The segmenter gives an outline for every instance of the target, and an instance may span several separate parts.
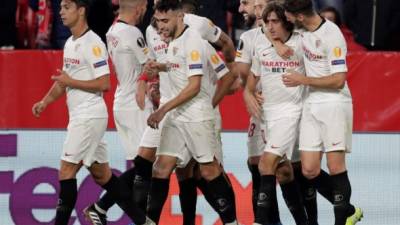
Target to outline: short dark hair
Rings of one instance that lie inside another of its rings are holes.
[[[341,17],[339,12],[335,7],[329,6],[327,7],[326,7],[320,10],[319,14],[326,12],[332,12],[335,16],[335,21],[333,21],[337,26],[341,26],[342,24]]]
[[[313,4],[312,0],[285,0],[284,5],[283,5],[286,11],[295,14],[303,14],[307,16],[313,15],[314,13]]]
[[[91,0],[70,0],[73,2],[79,7],[84,7],[85,9],[85,14],[86,18],[88,17],[90,9],[91,3],[92,3]]]
[[[154,10],[157,11],[162,12],[166,12],[170,10],[174,11],[176,10],[180,10],[182,7],[181,2],[178,0],[159,0],[154,7]]]
[[[188,13],[196,14],[198,10],[199,6],[198,2],[195,0],[181,0],[180,3],[181,1],[181,6],[183,9],[185,5],[189,6],[190,12]]]
[[[285,13],[285,9],[282,4],[277,3],[279,2],[271,1],[266,7],[263,11],[262,16],[263,21],[266,23],[269,15],[272,13],[270,12],[275,12],[275,13],[280,21],[281,21],[284,27],[287,31],[292,32],[294,29],[294,24],[290,22],[286,19]]]

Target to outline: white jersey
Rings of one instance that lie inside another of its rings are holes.
[[[191,14],[184,14],[184,23],[188,25],[191,28],[196,30],[200,34],[201,38],[208,41],[212,43],[216,42],[219,38],[222,32],[220,28],[214,25],[209,19],[195,15]],[[151,57],[157,60],[157,62],[164,63],[166,62],[166,55],[168,44],[161,40],[161,38],[154,27],[150,25],[146,30],[146,39],[151,53]],[[161,97],[160,102],[161,104],[167,102],[172,97],[170,81],[164,72],[160,72],[160,93]]]
[[[246,31],[241,34],[236,53],[235,62],[245,63],[248,64],[252,64],[252,56],[253,58],[255,47],[254,49],[254,44],[259,34],[263,33],[263,31],[261,27],[257,27],[250,30]]]
[[[193,98],[187,102],[177,107],[171,114],[170,118],[183,122],[199,122],[214,119],[214,113],[211,102],[212,98],[208,89],[210,83],[206,68],[207,58],[206,49],[197,31],[186,27],[182,34],[176,39],[172,41],[169,45],[167,53],[167,60],[170,67],[168,74],[170,81],[172,96],[175,97],[188,85],[188,78],[194,75],[202,75],[201,88],[200,92]]]
[[[273,46],[263,33],[261,34],[254,44],[255,48],[252,71],[256,76],[260,76],[260,82],[262,86],[262,91],[264,99],[263,107],[265,114],[265,118],[267,121],[276,120],[286,117],[300,118],[302,107],[304,91],[304,86],[290,87],[285,86],[282,81],[282,75],[285,74],[286,70],[291,69],[303,74],[304,74],[304,68],[302,46],[302,41],[300,35],[297,33],[293,33],[285,44],[294,50],[294,55],[287,60],[282,59],[278,54]]]
[[[259,37],[264,35],[264,32],[261,26],[247,31],[241,34],[239,42],[236,53],[235,62],[248,64],[251,66],[253,63],[253,59],[255,51],[255,43]],[[258,83],[256,87],[257,92],[262,90],[261,85]]]
[[[142,65],[149,59],[148,55],[149,51],[142,34],[139,29],[122,21],[116,21],[109,29],[106,35],[107,39],[109,53],[114,65],[118,82],[118,83],[114,98],[114,111],[135,110],[139,110],[139,107],[135,101],[137,81],[142,71]],[[152,108],[152,105],[147,97],[146,99],[145,106],[147,108]]]
[[[302,33],[303,39],[304,62],[305,64],[307,77],[322,77],[341,72],[347,72],[346,59],[347,49],[345,40],[339,28],[333,23],[327,20],[324,20],[320,27],[316,31],[310,32],[306,31]],[[351,102],[351,95],[346,82],[345,86],[341,89],[329,89],[310,87],[309,90],[309,95],[305,102],[310,103],[333,102]]]
[[[161,38],[154,27],[150,25],[150,26],[147,27],[146,32],[146,38],[150,52],[150,57],[154,58],[157,62],[161,63],[165,63],[166,61],[166,53],[168,48],[168,44],[161,40]],[[170,99],[171,99],[172,94],[171,93],[170,81],[166,72],[161,72],[159,73],[160,87],[159,85],[161,100],[160,98],[160,103],[162,104],[166,102]]]
[[[80,37],[74,40],[72,36],[65,42],[63,57],[63,69],[72,79],[88,81],[96,79],[102,76],[110,74],[107,51],[105,45],[97,35],[93,31],[89,30]],[[78,118],[106,118],[108,117],[106,105],[104,101],[102,92],[98,92],[94,93],[78,89],[67,87],[66,91],[67,95],[67,104],[69,112],[69,119],[72,120]]]

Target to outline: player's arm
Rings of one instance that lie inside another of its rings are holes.
[[[306,85],[317,88],[336,89],[341,89],[344,87],[346,80],[346,73],[344,72],[340,72],[332,74],[328,76],[320,77],[308,77],[303,74],[294,71],[290,71],[290,72],[283,75],[282,78],[284,84],[289,87],[292,87],[300,85]]]
[[[161,120],[162,120],[166,113],[179,106],[190,100],[194,97],[200,92],[202,75],[195,75],[189,77],[187,86],[175,97],[166,103],[155,112],[151,114],[147,121],[148,125],[153,128],[157,128],[158,130],[158,125]]]
[[[238,78],[238,74],[231,71],[230,71],[222,77],[218,85],[215,93],[212,100],[212,104],[214,108],[222,101],[223,97],[231,92],[231,89],[234,83],[237,79]]]
[[[219,38],[214,44],[221,48],[221,50],[224,56],[225,60],[228,65],[228,66],[232,66],[230,64],[234,62],[235,58],[235,48],[233,42],[226,33],[222,31],[220,36]]]
[[[254,75],[251,72],[251,64],[242,62],[237,62],[236,64],[236,68],[240,75],[241,80],[243,88],[244,87],[245,87],[247,82],[247,78],[252,75]]]
[[[65,92],[65,87],[61,85],[57,82],[54,82],[54,83],[48,92],[41,101],[38,102],[34,104],[32,108],[32,112],[34,116],[39,117],[41,112],[43,112],[47,106],[48,105],[53,102],[60,98]]]
[[[253,116],[260,119],[262,117],[261,112],[261,108],[260,104],[255,95],[256,93],[256,86],[259,81],[260,78],[255,76],[252,74],[247,77],[247,80],[246,85],[243,92],[243,96],[246,106],[248,112]]]
[[[108,91],[110,88],[110,81],[109,74],[106,74],[92,80],[77,80],[70,77],[65,71],[59,70],[58,71],[58,75],[54,76],[52,76],[52,80],[56,81],[65,86],[67,86],[71,88],[79,89],[85,91],[94,93],[99,92]]]

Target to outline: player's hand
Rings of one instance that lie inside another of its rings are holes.
[[[299,85],[305,84],[306,76],[297,72],[293,70],[287,70],[287,72],[286,73],[282,75],[282,80],[285,86],[290,87],[295,87]]]
[[[32,108],[32,112],[35,117],[40,117],[40,113],[44,111],[47,106],[47,105],[44,101],[40,101],[40,102],[35,103]]]
[[[262,117],[261,112],[261,106],[254,95],[247,90],[244,90],[243,95],[247,110],[251,115],[259,119],[263,118]]]
[[[151,79],[155,77],[153,76],[155,76],[160,72],[159,67],[160,67],[160,63],[159,63],[154,60],[148,60],[145,65],[144,67],[144,71],[148,74],[150,80]]]
[[[55,81],[62,87],[64,87],[69,86],[69,85],[72,80],[72,79],[66,72],[59,69],[57,69],[57,74],[52,76],[51,75],[51,79]]]
[[[260,106],[261,105],[264,103],[264,98],[261,91],[259,92],[254,93],[255,98]]]
[[[147,85],[145,81],[141,80],[140,79],[137,83],[136,98],[136,102],[138,106],[141,110],[144,110],[145,106],[146,91]]]
[[[148,126],[149,126],[154,129],[158,129],[159,127],[159,123],[161,122],[165,115],[165,113],[162,107],[161,107],[150,115],[147,121]]]
[[[275,47],[275,48],[277,52],[280,57],[286,60],[290,58],[290,57],[294,55],[294,53],[293,49],[292,49],[288,46],[284,44],[280,45]]]

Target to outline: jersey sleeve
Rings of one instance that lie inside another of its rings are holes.
[[[97,78],[107,74],[110,74],[110,71],[108,61],[108,53],[106,49],[105,44],[99,40],[89,44],[88,45],[85,49],[85,58],[88,64],[93,72],[94,76],[94,78]]]
[[[221,57],[220,57],[216,51],[209,43],[205,43],[205,44],[207,48],[207,58],[212,68],[215,72],[218,80],[220,79],[229,72],[228,68],[227,67]]]
[[[153,49],[154,45],[153,47],[153,42],[151,40],[152,37],[151,34],[152,31],[151,30],[152,28],[150,27],[151,25],[148,26],[146,30],[145,37],[146,35],[146,43],[148,44],[149,52],[148,57],[151,59],[156,59],[156,54]]]
[[[251,72],[256,76],[261,76],[261,64],[259,59],[259,55],[258,57],[257,53],[254,53],[254,55],[251,59],[252,63],[251,64]]]
[[[235,62],[250,64],[252,63],[252,44],[248,40],[245,34],[242,34],[239,40],[235,60]]]
[[[203,75],[204,71],[203,70],[206,64],[205,60],[205,51],[204,46],[201,39],[197,37],[196,38],[194,33],[190,35],[188,35],[188,37],[185,41],[185,49],[184,47],[186,61],[187,69],[187,75],[188,77],[196,75]]]
[[[132,51],[140,64],[144,64],[149,58],[149,49],[143,36],[139,29],[135,28],[134,28],[130,30],[129,40],[129,46]]]
[[[199,32],[202,38],[212,43],[214,43],[218,41],[222,32],[223,31],[210,20],[204,17],[197,16],[189,14],[185,14],[185,23]]]
[[[325,50],[327,54],[327,60],[329,64],[331,74],[337,73],[340,72],[347,72],[347,66],[346,62],[347,48],[345,40],[342,34],[339,30],[332,31],[332,35],[328,38],[326,43],[325,44],[326,48]]]

